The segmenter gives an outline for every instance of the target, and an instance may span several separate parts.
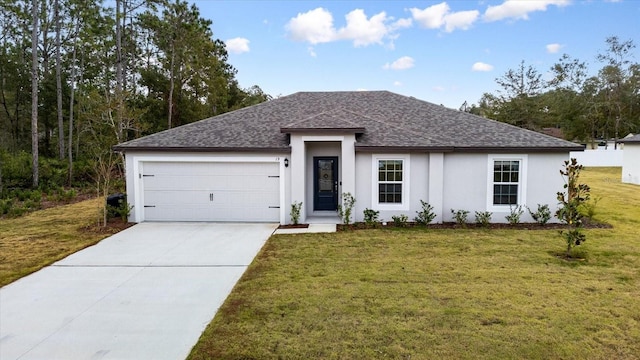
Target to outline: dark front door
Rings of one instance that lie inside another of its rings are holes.
[[[338,200],[338,157],[314,157],[314,210],[328,210],[333,211],[337,210]]]

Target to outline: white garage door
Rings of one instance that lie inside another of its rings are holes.
[[[142,170],[144,221],[215,221],[238,222],[279,222],[279,163],[228,163],[196,162],[143,162]]]

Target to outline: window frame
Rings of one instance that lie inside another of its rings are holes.
[[[487,211],[498,212],[510,212],[511,207],[522,205],[520,206],[526,206],[527,180],[528,156],[525,154],[489,154],[487,164]],[[517,204],[507,205],[509,204],[494,204],[494,185],[499,184],[506,184],[504,183],[494,181],[494,166],[496,161],[519,161],[518,183],[505,183],[508,184],[517,184],[518,187],[517,194],[518,199]]]
[[[372,207],[375,210],[405,210],[403,211],[409,210],[410,188],[410,154],[376,154],[372,156],[372,181],[371,185]],[[402,161],[402,180],[398,182],[393,182],[401,184],[401,193],[402,201],[398,203],[381,203],[379,200],[379,185],[389,182],[379,180],[379,161]]]

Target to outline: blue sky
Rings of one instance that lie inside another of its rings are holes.
[[[286,95],[299,91],[367,90],[388,90],[457,109],[465,101],[476,104],[484,92],[496,92],[495,78],[502,76],[507,70],[516,68],[522,60],[544,73],[565,53],[589,64],[593,76],[602,65],[596,59],[596,55],[606,50],[605,38],[615,35],[622,40],[633,40],[637,47],[634,51],[634,60],[640,63],[640,1],[567,0],[385,1],[226,1],[192,0],[200,8],[201,16],[213,21],[212,29],[215,37],[225,41],[229,54],[229,61],[238,71],[237,78],[243,88],[256,84],[272,96]]]

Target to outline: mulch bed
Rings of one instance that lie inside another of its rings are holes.
[[[308,228],[309,226],[309,224],[289,224],[285,225],[281,225],[277,228],[280,229],[291,229]]]
[[[388,222],[384,226],[380,223],[370,225],[363,222],[347,225],[341,224],[337,224],[337,231],[373,229],[398,228],[413,228],[438,229],[502,229],[525,230],[565,230],[567,225],[559,223],[550,223],[543,225],[536,223],[520,223],[516,224],[500,223],[493,223],[486,225],[482,225],[474,223],[469,223],[464,226],[459,225],[454,222],[447,222],[439,224],[420,225],[414,222],[409,222],[402,226],[398,226],[392,222]],[[585,229],[605,229],[612,228],[611,224],[591,222],[587,222],[583,225]]]
[[[106,226],[102,226],[104,225],[102,221],[93,223],[89,225],[82,227],[82,231],[84,232],[96,234],[105,234],[109,235],[117,233],[130,227],[136,224],[134,223],[124,221],[120,218],[115,217],[108,220]]]

